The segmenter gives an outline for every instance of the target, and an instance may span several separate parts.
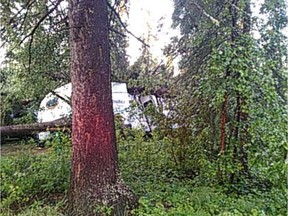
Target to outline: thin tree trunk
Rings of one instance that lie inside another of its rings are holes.
[[[215,152],[214,147],[215,149],[215,144],[216,140],[219,140],[216,137],[216,128],[215,121],[216,115],[215,110],[211,110],[210,113],[211,111],[210,120],[211,134],[210,143],[211,141],[210,148],[210,159],[213,160],[215,156]]]
[[[112,215],[124,215],[125,207],[130,203],[135,201],[135,198],[131,192],[125,185],[122,180],[119,172],[113,111],[112,104],[110,57],[108,34],[108,23],[107,0],[69,0],[69,14],[70,36],[72,64],[71,66],[72,76],[72,106],[73,110],[72,125],[72,140],[73,146],[72,169],[69,208],[69,215],[83,216],[92,215],[105,215],[105,209],[112,208]]]
[[[249,175],[248,160],[248,154],[246,150],[244,145],[247,140],[248,134],[248,123],[247,125],[248,117],[248,113],[244,112],[242,107],[240,110],[240,120],[242,124],[241,130],[240,143],[240,158],[243,168],[243,170],[244,174]],[[251,32],[251,13],[252,15],[251,8],[251,4],[250,0],[246,0],[244,12],[245,12],[243,28],[243,34],[250,34]],[[246,106],[246,98],[242,96],[240,103],[240,106],[243,107]]]
[[[234,164],[235,164],[238,158],[238,153],[239,135],[239,130],[241,122],[241,101],[239,92],[237,92],[236,101],[236,105],[235,114],[236,124],[234,127],[234,131],[232,130],[233,135],[234,139],[232,140],[234,140],[233,145],[234,143],[233,150],[233,156],[232,160]],[[235,179],[235,172],[230,174],[230,182],[231,184],[234,183]]]
[[[226,132],[226,124],[227,118],[226,120],[227,111],[228,95],[228,94],[226,91],[224,98],[224,99],[221,110],[221,120],[220,131],[221,129],[220,136],[220,154],[224,153],[225,148]]]
[[[226,135],[227,112],[228,100],[228,90],[227,88],[224,96],[224,100],[222,104],[220,122],[221,120],[220,131],[220,154],[223,154],[225,149]],[[238,17],[237,8],[238,0],[234,0],[230,3],[229,10],[231,18],[231,44],[232,48],[236,45],[234,44],[238,35],[237,30],[237,21]],[[225,76],[225,80],[226,82],[227,78],[231,76],[233,68],[227,68],[227,70]]]
[[[244,174],[248,174],[248,155],[245,149],[244,144],[247,139],[247,135],[248,131],[246,124],[248,118],[248,114],[244,112],[243,113],[243,108],[246,104],[246,99],[241,92],[237,91],[236,92],[237,97],[236,100],[236,112],[235,110],[236,123],[234,127],[234,140],[233,161],[235,164],[238,160],[242,165]],[[251,17],[250,0],[246,0],[245,5],[244,12],[243,25],[242,34],[245,38],[245,34],[249,34],[250,33],[251,25]],[[230,180],[232,184],[233,183],[235,179],[235,173],[233,173],[232,172]],[[236,80],[240,78],[240,74],[238,71],[235,76]],[[242,47],[246,47],[248,45],[245,43],[243,43]]]

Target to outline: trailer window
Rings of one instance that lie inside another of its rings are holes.
[[[48,109],[52,109],[57,106],[59,102],[58,101],[58,97],[54,97],[54,98],[50,100],[46,103],[46,106]]]
[[[144,108],[148,107],[149,104],[152,104],[153,106],[153,102],[150,100],[148,101],[143,104]]]

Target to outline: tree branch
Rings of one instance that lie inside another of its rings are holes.
[[[32,48],[32,45],[34,37],[34,35],[36,31],[44,20],[55,10],[62,1],[63,0],[58,0],[55,5],[51,9],[47,11],[47,13],[42,16],[31,31],[31,32],[22,39],[18,45],[20,45],[24,42],[25,38],[26,40],[29,36],[30,38],[28,49],[29,56],[28,65],[28,70],[29,74],[31,70],[32,56],[31,52]]]
[[[55,4],[53,8],[52,8],[45,14],[41,17],[33,28],[30,33],[25,36],[18,44],[18,46],[22,44],[28,37],[30,37],[35,34],[36,31],[44,20],[54,11],[63,0],[58,0],[56,4]]]
[[[192,4],[193,4],[207,17],[216,25],[218,26],[220,25],[220,21],[215,18],[206,12],[200,5],[193,1],[192,0]]]
[[[115,9],[115,8],[112,7],[110,3],[107,3],[109,8],[112,11],[119,21],[121,25],[125,30],[125,31],[136,39],[144,45],[144,46],[149,47],[151,47],[146,43],[145,42],[145,41],[135,35],[129,30],[128,29],[124,23],[123,22],[121,18]]]
[[[71,101],[70,100],[63,97],[59,95],[59,94],[52,90],[51,93],[59,98],[71,106]]]

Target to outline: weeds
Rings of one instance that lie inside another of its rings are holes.
[[[146,216],[177,215],[189,216],[206,215],[276,215],[286,215],[286,199],[284,187],[268,187],[262,190],[248,182],[240,182],[236,185],[218,185],[213,180],[213,175],[209,176],[209,165],[205,173],[190,173],[189,169],[182,169],[174,163],[169,154],[171,143],[168,139],[161,139],[156,134],[150,139],[143,139],[143,134],[138,131],[130,130],[126,139],[118,138],[119,158],[123,177],[128,184],[140,198],[139,207],[131,212],[132,215]],[[28,148],[23,152],[1,157],[1,215],[13,215],[24,216],[28,215],[39,216],[65,215],[66,195],[69,187],[70,165],[70,138],[64,134],[59,134],[49,141],[49,146],[43,154],[36,154]],[[248,187],[251,188],[245,193],[238,193]]]

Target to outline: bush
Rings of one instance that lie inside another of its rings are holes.
[[[31,151],[27,152],[21,152],[15,156],[7,156],[1,158],[1,172],[0,176],[1,188],[1,209],[18,209],[32,203],[36,200],[53,200],[63,196],[67,191],[69,187],[70,169],[70,151],[68,148],[64,148],[61,152],[56,144],[56,147],[52,147],[46,150],[44,154],[35,155]]]
[[[286,215],[286,206],[287,200],[284,190],[278,187],[262,188],[260,186],[261,182],[252,183],[250,182],[240,182],[234,185],[217,185],[216,182],[212,181],[213,175],[208,176],[207,173],[215,168],[206,167],[205,173],[200,175],[188,173],[189,169],[179,166],[171,160],[170,148],[173,143],[166,138],[160,139],[157,134],[153,134],[152,138],[148,140],[144,139],[141,132],[134,131],[134,136],[130,139],[122,140],[118,142],[119,146],[119,158],[123,176],[125,180],[140,198],[139,204],[139,208],[133,211],[133,215],[145,216],[176,215],[190,216],[205,215],[238,215]],[[208,165],[208,161],[204,162]],[[189,172],[193,172],[192,168]],[[242,193],[246,189],[246,193]]]
[[[39,202],[36,201],[26,209],[23,211],[17,214],[17,216],[59,216],[63,215],[61,212],[63,209],[65,203],[64,203],[61,201],[55,205],[51,206],[52,205],[44,205],[43,203]],[[15,216],[15,212],[8,211],[4,214],[7,216]]]
[[[232,185],[219,185],[209,179],[214,176],[200,175],[194,176],[188,173],[188,169],[177,165],[171,158],[171,140],[165,138],[161,139],[156,133],[149,139],[143,138],[144,133],[136,130],[125,130],[126,138],[118,136],[119,157],[122,175],[126,182],[140,199],[138,208],[133,210],[131,214],[137,216],[181,215],[185,216],[210,215],[239,215],[286,215],[286,206],[287,200],[284,188],[272,186],[261,190],[256,183],[254,188],[250,182],[242,182]],[[33,215],[45,216],[62,215],[66,204],[65,196],[69,187],[70,165],[70,139],[64,134],[59,134],[54,136],[53,140],[49,142],[49,147],[44,154],[35,155],[30,152],[23,152],[15,156],[5,156],[1,158],[1,205],[2,215],[16,215],[20,216]],[[249,188],[244,194],[238,191],[243,191]],[[210,169],[207,166],[207,175]]]

